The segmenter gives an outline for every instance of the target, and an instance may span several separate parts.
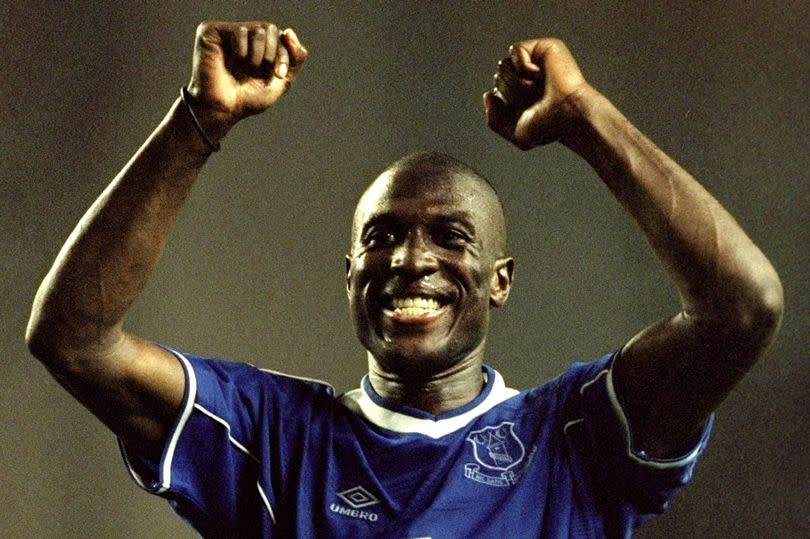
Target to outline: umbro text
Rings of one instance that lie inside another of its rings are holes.
[[[379,517],[377,513],[348,508],[332,502],[329,507],[332,512],[342,515],[371,522],[376,522]]]

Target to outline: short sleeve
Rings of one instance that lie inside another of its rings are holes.
[[[297,408],[305,408],[322,396],[331,397],[331,388],[266,372],[246,364],[203,358],[172,351],[183,367],[186,383],[183,401],[159,462],[134,454],[121,447],[125,463],[133,479],[144,490],[165,497],[175,511],[204,536],[220,536],[238,530],[239,537],[268,536],[275,521],[274,474],[280,467],[279,454],[284,452],[285,437],[272,430],[287,429],[286,438],[294,438],[296,421],[286,421],[282,428],[275,419],[280,411],[288,408],[295,399]]]
[[[613,365],[617,353],[602,358],[594,364],[588,378],[580,386],[580,405],[594,476],[607,496],[631,508],[633,513],[639,515],[637,525],[650,516],[664,511],[667,507],[669,499],[691,479],[697,461],[707,444],[713,421],[713,415],[690,450],[677,457],[664,459],[653,458],[632,447],[632,434],[613,379]]]

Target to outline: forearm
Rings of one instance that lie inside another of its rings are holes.
[[[57,350],[63,353],[85,349],[89,347],[103,349],[114,344],[121,335],[120,330],[129,307],[143,288],[158,262],[170,227],[210,151],[196,131],[185,105],[178,100],[155,131],[84,215],[66,242],[36,295],[27,334],[30,345],[41,356],[50,356]]]
[[[776,304],[781,304],[781,286],[777,275],[770,263],[731,216],[693,177],[659,149],[630,123],[609,101],[589,87],[571,100],[583,120],[563,137],[563,142],[589,162],[639,226],[680,291],[685,315],[724,322],[731,318],[741,323],[752,318],[768,317]]]

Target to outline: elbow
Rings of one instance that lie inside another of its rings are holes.
[[[60,355],[56,332],[46,324],[40,320],[36,313],[33,312],[25,332],[25,340],[28,350],[35,358],[44,363],[47,364]]]
[[[760,286],[759,298],[757,307],[755,320],[757,325],[767,331],[770,340],[775,336],[779,329],[784,315],[784,292],[782,284],[777,273],[772,270],[772,275],[763,283]]]
[[[57,330],[60,324],[54,322],[55,309],[49,307],[42,286],[34,298],[25,332],[25,342],[30,353],[37,359],[46,364],[49,360],[58,356],[59,333]]]
[[[739,301],[732,327],[736,328],[736,332],[742,339],[763,350],[772,342],[779,330],[784,314],[784,294],[781,281],[775,270],[769,266],[766,270],[762,271],[749,289],[749,293],[742,296],[744,298]]]
[[[753,358],[758,357],[772,342],[779,330],[784,313],[784,299],[782,283],[777,273],[770,264],[766,264],[757,271],[748,273],[745,277],[730,278],[713,288],[712,293],[687,308],[683,313],[703,332],[712,339],[720,338],[726,345],[748,350]]]
[[[117,345],[123,335],[122,323],[110,323],[106,321],[78,315],[75,309],[70,310],[62,309],[43,300],[38,296],[34,302],[25,332],[25,342],[31,355],[42,363],[54,376],[67,375],[78,372],[85,368],[89,361],[93,361],[110,353],[111,347]]]
[[[49,371],[63,371],[75,359],[77,347],[77,340],[68,329],[69,325],[65,323],[48,316],[40,310],[34,309],[29,320],[26,330],[25,341],[28,349],[32,356],[41,362]]]
[[[47,368],[54,376],[75,374],[86,368],[88,362],[93,362],[110,354],[112,349],[119,344],[124,335],[120,324],[109,325],[83,319],[78,321],[51,313],[49,314],[35,308],[32,312],[26,329],[25,340],[29,352]]]
[[[38,360],[47,348],[46,343],[47,339],[37,315],[36,311],[33,311],[29,318],[25,333],[25,342],[29,352]]]
[[[59,324],[51,324],[36,320],[33,315],[26,330],[25,341],[30,354],[41,363],[56,380],[66,387],[70,386],[70,380],[80,376],[87,366],[88,350],[76,346],[74,341],[65,335]]]

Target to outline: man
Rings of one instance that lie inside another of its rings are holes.
[[[293,31],[258,21],[241,23],[209,22],[198,27],[191,81],[159,127],[88,211],[64,246],[36,296],[27,336],[31,350],[60,382],[117,434],[134,478],[144,487],[164,497],[205,536],[552,537],[626,536],[649,515],[662,511],[672,493],[687,480],[707,438],[712,412],[758,358],[776,333],[782,314],[782,286],[770,263],[714,198],[632,126],[609,101],[586,82],[565,45],[552,38],[515,43],[498,66],[493,89],[483,94],[488,126],[523,150],[558,140],[588,161],[641,229],[680,292],[678,313],[643,330],[619,351],[587,364],[575,364],[549,383],[518,394],[483,362],[490,308],[504,304],[510,292],[514,263],[505,250],[506,233],[500,203],[488,182],[460,162],[439,154],[410,155],[387,168],[363,194],[355,214],[345,282],[358,337],[368,352],[369,372],[360,389],[335,398],[328,386],[218,360],[208,360],[160,347],[122,330],[126,312],[158,262],[170,225],[205,161],[234,124],[275,104],[294,80],[308,54]]]

